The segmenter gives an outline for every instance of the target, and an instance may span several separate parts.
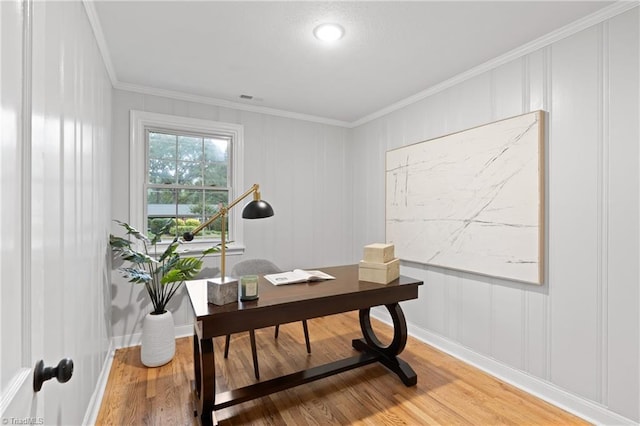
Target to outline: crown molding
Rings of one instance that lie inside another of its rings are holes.
[[[114,86],[115,89],[144,94],[169,98],[173,99],[210,105],[227,108],[288,118],[325,124],[341,127],[351,127],[349,122],[322,117],[261,106],[251,105],[211,97],[192,94],[184,92],[163,89],[140,85],[117,82]]]
[[[375,112],[350,123],[349,127],[354,128],[403,108],[435,94],[509,62],[522,57],[604,21],[639,6],[640,2],[637,0],[632,1],[620,1],[543,36],[453,77]]]
[[[148,95],[157,96],[239,110],[331,125],[340,127],[355,128],[410,105],[497,67],[524,56],[549,45],[639,6],[640,0],[624,1],[619,1],[594,13],[488,61],[420,92],[352,122],[343,121],[334,119],[261,106],[251,105],[221,99],[182,92],[120,82],[115,71],[95,7],[92,0],[82,0],[91,25],[108,74],[112,84],[115,89]]]
[[[110,55],[101,25],[93,0],[82,0],[85,10],[91,26],[100,52],[102,56],[107,73],[112,84],[113,87],[118,83],[117,76]]]

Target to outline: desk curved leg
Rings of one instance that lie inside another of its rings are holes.
[[[402,381],[407,386],[412,386],[417,384],[417,376],[414,370],[404,361],[397,356],[404,350],[408,336],[406,322],[403,312],[398,303],[385,305],[391,316],[393,322],[394,332],[392,341],[388,346],[384,346],[377,337],[371,325],[370,316],[370,308],[362,309],[359,312],[360,324],[364,339],[354,339],[351,344],[356,350],[372,354],[377,356],[378,360],[390,370],[397,374]]]
[[[200,418],[202,426],[217,424],[213,411],[215,400],[215,369],[213,343],[213,339],[199,339],[197,327],[193,337],[195,382],[194,397],[196,405],[194,415]]]

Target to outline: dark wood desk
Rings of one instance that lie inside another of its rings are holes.
[[[185,283],[195,315],[195,333],[193,341],[194,354],[196,415],[200,416],[203,425],[209,425],[215,422],[214,411],[369,364],[379,362],[398,375],[406,386],[416,385],[417,377],[411,366],[396,356],[404,349],[407,338],[407,329],[404,315],[399,305],[400,301],[418,298],[418,287],[422,282],[402,276],[390,284],[384,285],[358,280],[358,265],[320,268],[337,279],[320,282],[275,286],[261,276],[259,280],[259,299],[255,301],[232,303],[222,306],[207,303],[206,280],[196,280]],[[352,346],[361,353],[355,356],[225,392],[215,394],[215,368],[213,344],[213,337],[323,316],[346,312],[358,310],[363,339],[353,339]],[[371,307],[386,305],[394,324],[394,336],[389,346],[383,346],[372,330],[369,313]]]

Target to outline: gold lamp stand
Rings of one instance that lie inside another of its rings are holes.
[[[222,206],[216,214],[192,231],[183,234],[184,241],[192,241],[195,235],[219,218],[221,221],[221,258],[220,277],[208,280],[208,286],[209,302],[220,305],[233,302],[237,300],[237,279],[226,276],[226,225],[228,212],[241,201],[253,193],[253,200],[245,205],[243,210],[242,217],[246,219],[258,219],[274,216],[274,211],[270,204],[260,198],[259,184],[254,184],[250,189],[234,200],[228,206]]]

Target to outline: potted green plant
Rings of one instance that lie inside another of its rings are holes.
[[[160,366],[170,361],[175,353],[175,339],[174,324],[171,312],[167,309],[167,305],[185,280],[193,279],[201,270],[204,256],[220,251],[219,244],[203,251],[199,257],[183,257],[178,250],[181,242],[178,236],[159,254],[157,245],[173,225],[173,219],[163,222],[153,222],[149,231],[150,238],[127,223],[114,220],[126,230],[126,235],[136,240],[110,235],[110,246],[114,254],[129,263],[117,269],[131,282],[144,285],[154,309],[145,316],[143,323],[141,358],[143,364],[150,367]]]

